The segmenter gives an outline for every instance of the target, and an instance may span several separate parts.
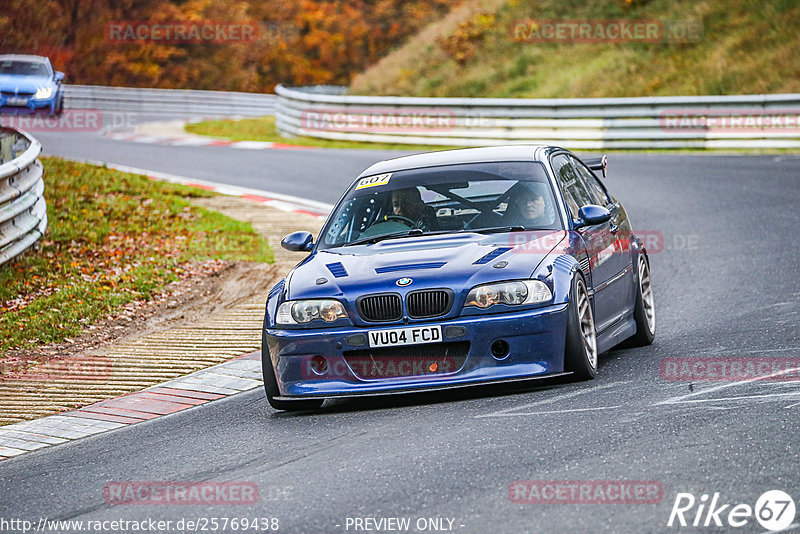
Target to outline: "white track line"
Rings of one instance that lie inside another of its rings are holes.
[[[791,397],[800,395],[800,391],[795,391],[793,392],[766,394],[747,395],[728,397],[717,397],[706,399],[697,399],[678,401],[669,404],[693,404],[717,402],[727,402],[731,401],[755,399],[766,398],[778,398]]]
[[[711,393],[732,387],[741,386],[756,381],[769,379],[789,373],[799,372],[800,368],[789,368],[771,374],[752,378],[745,380],[728,383],[692,393],[671,398],[654,404],[654,406],[669,404],[674,404],[683,402],[687,399],[700,395]]]
[[[540,400],[514,407],[508,408],[487,414],[476,416],[474,418],[497,417],[501,417],[519,415],[514,413],[509,413],[527,408],[538,407],[547,404],[558,402],[584,394],[593,392],[599,390],[611,388],[630,383],[631,381],[621,381],[590,388],[586,388],[552,397],[547,399]]]

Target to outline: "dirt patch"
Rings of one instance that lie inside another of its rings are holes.
[[[134,339],[201,320],[221,310],[231,307],[244,300],[263,295],[265,302],[268,291],[277,280],[277,268],[273,265],[252,262],[210,260],[187,266],[185,277],[167,286],[166,290],[150,301],[132,301],[112,316],[88,327],[86,332],[72,339],[28,349],[18,349],[7,351],[0,361],[0,375],[14,374],[42,362],[92,354],[103,354],[111,342]]]

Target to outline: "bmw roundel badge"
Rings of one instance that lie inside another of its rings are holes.
[[[410,285],[412,283],[412,279],[407,277],[405,277],[397,280],[396,284],[402,287]]]

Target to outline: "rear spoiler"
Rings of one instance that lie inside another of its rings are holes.
[[[584,162],[591,170],[596,171],[601,171],[603,177],[606,177],[607,160],[607,156],[603,155],[602,157],[598,158],[585,159]]]

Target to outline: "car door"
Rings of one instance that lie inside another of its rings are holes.
[[[633,301],[632,291],[634,287],[630,278],[632,274],[630,249],[629,245],[630,229],[626,214],[620,203],[611,198],[597,177],[577,158],[569,156],[570,161],[580,181],[593,203],[607,208],[612,215],[608,225],[611,240],[605,244],[606,248],[600,252],[599,262],[602,262],[607,277],[603,285],[595,285],[595,291],[602,306],[609,309],[602,311],[606,321],[596,323],[599,332],[623,317],[631,308]]]
[[[617,239],[612,231],[612,223],[609,221],[601,224],[581,227],[576,230],[582,239],[589,258],[591,277],[591,286],[595,289],[594,304],[595,325],[598,333],[613,322],[615,314],[615,300],[610,292],[605,289],[611,285],[618,269],[612,259],[614,249]],[[551,164],[569,209],[572,220],[578,220],[578,211],[581,207],[591,204],[605,205],[605,202],[592,193],[574,164],[571,155],[561,153],[552,157]]]

